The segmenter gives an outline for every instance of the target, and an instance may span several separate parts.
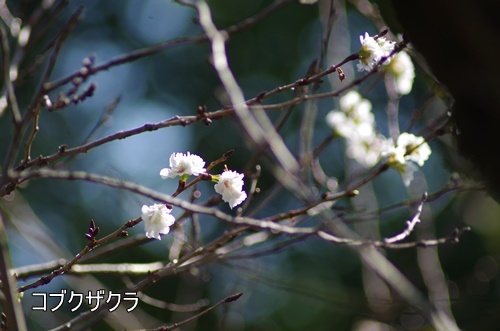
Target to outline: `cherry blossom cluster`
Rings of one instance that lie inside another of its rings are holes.
[[[334,110],[328,113],[326,117],[326,122],[334,130],[336,134],[346,139],[346,155],[350,158],[355,160],[360,164],[367,168],[371,167],[379,161],[380,157],[380,152],[386,144],[386,138],[376,133],[375,126],[375,117],[371,111],[372,105],[370,101],[363,98],[358,92],[351,90],[339,100],[340,106],[340,110]]]
[[[358,52],[359,58],[359,62],[357,66],[359,71],[371,71],[383,57],[389,57],[393,50],[395,46],[395,42],[386,40],[384,37],[372,37],[366,32],[365,35],[360,37],[361,48]]]
[[[326,117],[326,122],[334,131],[337,135],[345,139],[346,145],[346,156],[366,168],[372,167],[386,157],[388,165],[400,172],[404,185],[409,186],[414,177],[414,172],[425,163],[431,153],[431,149],[423,137],[418,137],[409,133],[403,133],[394,141],[385,137],[377,132],[375,118],[372,112],[372,105],[370,101],[362,97],[358,92],[351,90],[339,99],[339,109],[335,109],[329,112]],[[413,64],[409,55],[405,52],[401,51],[392,56],[391,55],[395,48],[395,42],[387,40],[383,37],[372,37],[366,32],[364,36],[360,36],[361,48],[358,52],[359,62],[357,66],[359,71],[370,71],[378,64],[383,57],[388,58],[384,63],[385,73],[394,79],[394,88],[399,95],[405,95],[411,91],[415,74]]]
[[[160,176],[165,179],[180,177],[181,181],[186,182],[190,175],[198,176],[206,173],[205,162],[200,156],[187,152],[187,154],[179,153],[173,153],[170,157],[169,162],[170,168],[161,169]],[[244,175],[227,169],[221,174],[211,175],[211,180],[216,183],[214,186],[214,191],[222,196],[222,200],[228,203],[231,209],[241,204],[247,198],[247,194],[243,190],[243,179]],[[146,205],[142,206],[142,218],[145,223],[145,231],[147,237],[152,238],[161,239],[160,234],[169,234],[171,226],[175,223],[175,218],[171,213],[172,209],[163,204],[155,204],[148,206]]]
[[[175,223],[175,217],[171,213],[171,209],[163,204],[156,204],[149,206],[143,205],[141,210],[142,214],[141,216],[145,224],[145,230],[147,238],[155,238],[160,240],[161,238],[160,234],[168,234],[170,231],[170,227]]]
[[[400,172],[405,186],[409,186],[414,177],[414,172],[418,169],[417,165],[422,167],[431,154],[431,150],[424,138],[408,133],[401,133],[399,136],[395,145],[390,146],[388,150],[382,152],[383,156],[389,157],[388,161],[388,165]]]
[[[387,65],[387,73],[393,77],[395,84],[395,88],[397,93],[401,95],[405,95],[411,92],[415,75],[415,69],[410,57],[406,51],[401,51],[393,56]]]
[[[345,139],[346,143],[346,155],[366,168],[371,167],[378,163],[382,158],[386,157],[388,165],[398,171],[401,175],[405,186],[409,186],[414,177],[414,172],[425,163],[431,153],[431,149],[423,137],[419,137],[409,133],[401,133],[395,142],[376,132],[375,125],[375,118],[371,110],[372,106],[369,100],[362,98],[358,92],[351,91],[339,99],[340,106],[340,110],[333,110],[327,114],[326,119],[327,124],[334,130],[336,134]]]
[[[394,50],[396,42],[387,40],[383,37],[371,37],[367,32],[365,35],[360,37],[361,49],[358,51],[359,61],[357,65],[358,71],[369,71],[373,69],[384,56],[388,59],[383,63],[387,68],[387,73],[393,77],[396,91],[401,95],[406,95],[411,91],[415,75],[414,70],[414,66],[409,55],[404,50],[399,52],[391,57],[391,54]]]

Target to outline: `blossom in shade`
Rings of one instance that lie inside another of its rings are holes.
[[[375,128],[375,117],[371,111],[372,105],[369,100],[365,99],[356,91],[350,91],[339,99],[340,110],[334,110],[328,113],[326,117],[327,124],[340,136],[346,139],[346,155],[350,158],[355,160],[360,164],[367,168],[376,164],[380,158],[385,138],[377,134]]]
[[[170,178],[174,178],[180,176],[185,180],[190,175],[194,175],[196,176],[205,172],[205,162],[200,156],[187,152],[187,154],[179,153],[173,153],[170,157],[169,161],[170,165],[170,168],[165,168],[160,170],[160,175],[163,179]]]
[[[411,92],[415,75],[415,69],[410,57],[405,51],[401,51],[393,57],[388,65],[388,73],[393,77],[395,84],[395,88],[397,92],[401,95],[405,95]]]
[[[357,65],[359,71],[368,71],[372,70],[377,63],[384,57],[389,57],[395,46],[395,42],[386,40],[384,37],[377,37],[379,38],[370,37],[368,33],[365,33],[365,35],[360,37],[361,48],[358,52],[359,60],[360,61]]]
[[[357,91],[351,90],[339,99],[339,104],[342,111],[350,115],[355,118],[366,116],[367,114],[371,114],[372,105],[370,101],[362,97]]]
[[[385,156],[389,156],[389,163],[395,163],[404,164],[408,161],[412,161],[422,167],[431,154],[431,150],[429,146],[423,137],[416,136],[412,134],[408,133],[402,133],[398,138],[395,146],[390,146],[384,154]]]
[[[247,198],[247,194],[243,190],[243,179],[244,175],[234,171],[227,170],[222,173],[219,178],[217,184],[215,184],[214,188],[216,192],[222,195],[222,199],[229,204],[231,209],[236,206],[240,204]]]
[[[368,136],[364,137],[360,139],[350,139],[346,140],[346,155],[350,158],[356,160],[358,163],[366,168],[369,168],[373,166],[380,160],[382,153],[385,148],[387,141],[385,137],[381,135],[374,133]]]
[[[375,120],[372,111],[371,113],[372,104],[366,99],[362,98],[358,92],[354,91],[351,91],[339,99],[340,110],[333,110],[327,114],[326,119],[327,124],[340,136],[347,138],[359,135],[362,136],[369,136],[374,133],[373,129]]]
[[[394,145],[390,146],[383,153],[383,155],[388,157],[388,165],[400,172],[405,186],[409,186],[414,177],[413,175],[416,170],[418,170],[417,164],[422,167],[431,154],[431,150],[424,138],[408,133],[403,133],[398,137],[395,147]]]
[[[414,163],[410,162],[407,162],[399,171],[403,181],[403,184],[407,187],[409,187],[414,178],[414,172],[418,170],[418,168]]]
[[[143,205],[141,210],[142,214],[141,216],[145,224],[145,230],[147,238],[155,238],[159,240],[161,239],[160,234],[168,234],[170,230],[170,227],[174,224],[175,220],[174,216],[171,215],[171,209],[167,208],[164,204],[156,204],[149,206]]]
[[[409,160],[414,162],[418,164],[419,166],[423,166],[425,162],[431,154],[431,150],[429,146],[423,137],[418,136],[408,133],[401,133],[397,140],[397,147],[403,149],[405,152],[405,160]]]

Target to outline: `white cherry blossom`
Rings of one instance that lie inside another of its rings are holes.
[[[410,162],[407,162],[399,171],[403,181],[403,184],[407,187],[409,187],[414,178],[414,174],[418,169],[418,168],[414,163]]]
[[[415,69],[410,57],[405,51],[401,51],[393,57],[388,65],[388,73],[393,76],[395,84],[396,91],[401,95],[405,95],[411,92],[415,75]]]
[[[397,140],[397,146],[405,151],[405,159],[412,161],[416,163],[422,167],[431,154],[431,150],[429,146],[423,137],[416,136],[412,134],[408,133],[401,133]]]
[[[395,45],[395,42],[386,40],[384,37],[378,37],[376,40],[374,37],[370,37],[368,33],[365,33],[365,35],[360,37],[361,48],[358,52],[360,62],[357,65],[359,71],[368,71],[372,70],[377,63],[384,57],[389,56],[394,49]]]
[[[362,98],[358,92],[354,91],[350,91],[339,99],[340,110],[333,110],[327,114],[326,119],[327,124],[341,136],[346,138],[354,135],[358,135],[366,136],[372,133],[375,119],[371,110],[372,106],[369,100]]]
[[[171,215],[171,209],[167,208],[164,204],[156,204],[149,206],[143,205],[141,210],[142,214],[141,216],[144,222],[146,235],[149,238],[155,238],[159,240],[161,239],[160,234],[168,234],[170,230],[170,227],[174,224],[175,220],[174,216]]]
[[[222,195],[222,199],[229,204],[231,209],[236,206],[240,204],[247,198],[247,194],[243,190],[243,179],[244,175],[237,172],[228,170],[223,172],[220,177],[217,183],[214,187],[216,192]]]
[[[364,137],[360,139],[348,139],[346,146],[346,155],[350,158],[355,160],[366,168],[369,168],[375,165],[380,159],[387,143],[385,137],[381,135],[378,135],[374,132],[372,135]]]
[[[367,168],[376,164],[380,158],[382,145],[386,138],[377,135],[375,128],[375,117],[371,111],[372,106],[369,100],[363,98],[358,92],[352,90],[339,99],[340,110],[334,110],[328,113],[326,117],[327,124],[340,136],[346,139],[346,155],[350,158],[355,160],[362,165]]]
[[[355,122],[349,117],[345,113],[337,111],[332,111],[327,114],[326,119],[327,124],[341,137],[348,137],[356,133],[357,128]]]
[[[359,71],[370,71],[380,58],[379,55],[379,50],[380,46],[372,36],[371,38],[367,32],[365,35],[360,37],[361,48],[358,52],[360,62],[357,65]]]
[[[187,154],[179,153],[173,153],[170,157],[169,163],[171,168],[165,168],[160,170],[160,175],[163,179],[170,178],[174,178],[178,176],[185,177],[192,175],[196,176],[205,172],[205,162],[200,156],[187,152]]]
[[[361,114],[365,114],[371,111],[372,106],[369,100],[363,98],[358,92],[354,90],[350,90],[350,91],[340,98],[339,101],[340,109],[344,112],[349,114],[353,112]]]
[[[398,138],[395,146],[393,145],[389,146],[382,154],[388,158],[388,165],[400,172],[405,186],[409,186],[414,177],[414,172],[418,170],[417,164],[422,167],[431,154],[431,150],[424,138],[408,133],[402,133]]]

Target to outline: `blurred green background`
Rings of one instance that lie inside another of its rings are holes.
[[[150,297],[167,303],[190,304],[206,298],[214,303],[233,293],[242,292],[244,296],[236,302],[227,304],[187,325],[183,330],[432,330],[418,314],[394,293],[367,301],[366,271],[355,252],[345,247],[337,247],[310,237],[275,253],[258,257],[229,259],[163,279],[144,292]],[[208,43],[181,45],[92,76],[86,84],[95,83],[97,88],[94,96],[64,111],[41,114],[39,134],[34,145],[34,155],[49,155],[56,152],[59,145],[77,146],[84,141],[107,106],[120,99],[110,120],[95,132],[91,140],[177,115],[195,115],[198,105],[206,105],[210,112],[225,106],[221,85],[210,61]],[[9,238],[15,267],[72,257],[87,244],[84,236],[90,219],[94,219],[104,235],[111,232],[128,220],[140,216],[140,206],[152,202],[127,192],[85,182],[33,180],[0,205],[9,219]],[[456,244],[446,244],[437,248],[455,319],[463,330],[498,330],[500,323],[500,288],[498,280],[498,263],[500,256],[500,207],[482,192],[466,192],[457,194],[449,193],[429,204],[418,238],[448,236],[454,228],[469,225],[473,229]],[[84,57],[93,56],[98,65],[118,55],[174,38],[201,34],[194,10],[166,0],[69,1],[44,39],[28,53],[21,67],[28,66],[78,7],[84,5],[84,14],[62,48],[51,80],[61,78],[81,68]],[[67,169],[87,171],[136,182],[165,193],[174,193],[177,182],[160,180],[159,170],[167,166],[170,153],[190,151],[203,157],[208,163],[232,148],[236,151],[227,162],[229,168],[241,171],[251,157],[252,150],[236,120],[225,117],[208,126],[198,123],[185,127],[174,127],[146,133],[101,146],[64,164]],[[251,28],[230,36],[227,51],[230,65],[247,98],[302,78],[319,52],[323,32],[320,19],[325,4],[306,6],[294,2],[286,5]],[[348,1],[338,16],[323,69],[359,49],[359,35],[365,32],[375,35],[379,28]],[[432,104],[412,132],[425,132],[426,125],[447,109],[435,98],[431,98],[435,84],[418,65],[413,92],[400,101],[400,126],[406,128],[416,110]],[[447,139],[431,141],[433,154],[418,176],[420,185],[432,194],[445,186],[456,166],[454,151]],[[256,14],[273,1],[209,1],[216,26],[224,28]],[[163,239],[111,255],[101,263],[141,263],[168,260],[172,239],[170,235]],[[40,301],[28,290],[23,300],[30,330],[44,330],[61,324],[85,310],[72,311],[70,304],[53,313],[30,310]],[[390,171],[376,179],[368,190],[376,199],[375,206],[383,207],[409,199],[398,173]],[[79,290],[96,285],[94,278],[115,292],[122,288],[127,280],[109,275],[92,277],[62,276],[39,290],[59,294],[62,288]],[[426,284],[420,271],[425,266],[414,249],[386,251],[386,256],[425,294]],[[180,321],[191,315],[141,302],[134,318],[146,329]],[[382,77],[376,76],[361,84],[359,91],[372,101],[379,131],[387,136],[386,95]],[[399,208],[372,221],[361,221],[355,214],[349,219],[355,229],[360,224],[378,227],[383,235],[390,235],[402,229],[413,208]],[[345,173],[342,141],[334,141],[320,158],[324,172],[344,185]],[[282,190],[255,213],[254,217],[265,217],[303,205]],[[281,133],[292,152],[298,152],[300,123],[305,105],[297,105]],[[336,107],[338,99],[318,100],[318,115],[314,141],[316,145],[331,132],[324,120],[326,113]],[[22,110],[30,103],[40,78],[40,73],[27,78],[16,91]],[[211,218],[201,217],[202,240],[206,243],[220,235],[227,227]],[[11,116],[6,112],[0,116],[0,155],[5,156],[11,134]],[[24,19],[40,5],[39,1],[6,1],[13,14]],[[260,186],[262,194],[254,201],[259,202],[276,184],[264,161]],[[321,84],[319,92],[342,87],[334,75]],[[114,324],[112,315],[94,326],[91,330],[112,330]],[[261,251],[287,239],[278,238],[241,253]],[[211,198],[211,184],[200,183],[201,202]],[[346,64],[347,83],[359,75],[352,64]],[[290,99],[293,92],[286,92],[265,101],[271,103]],[[131,236],[143,236],[141,225],[129,231]],[[345,199],[335,206],[349,209],[354,203]],[[269,112],[273,121],[280,116],[280,112]],[[189,192],[179,196],[189,200]]]

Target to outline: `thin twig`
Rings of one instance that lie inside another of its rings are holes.
[[[6,96],[12,112],[13,130],[12,138],[5,159],[2,170],[2,175],[0,178],[1,188],[6,192],[13,190],[16,184],[7,175],[8,171],[11,167],[16,157],[19,148],[19,144],[22,134],[22,116],[20,111],[12,82],[10,70],[10,47],[7,33],[3,24],[0,22],[0,43],[3,61],[3,67],[4,75],[3,79],[6,90]],[[4,196],[6,193],[0,192],[0,196]]]
[[[223,154],[220,158],[214,161],[212,161],[206,169],[207,174],[213,167],[214,167],[224,162],[234,153],[234,149],[232,149],[227,152]]]
[[[11,269],[11,274],[18,280],[24,280],[49,273],[58,268],[59,268],[68,262],[65,258],[46,262],[38,264],[34,264],[22,267],[19,267]]]
[[[86,153],[92,149],[112,141],[119,140],[150,131],[155,131],[164,128],[174,126],[187,126],[207,119],[214,120],[234,115],[234,109],[229,107],[219,110],[205,113],[203,117],[194,115],[188,116],[175,116],[169,119],[155,123],[148,123],[136,128],[130,130],[117,132],[108,136],[86,144],[72,148],[68,148],[64,146],[56,153],[49,156],[41,157],[23,164],[16,168],[18,171],[27,169],[36,166],[42,166],[54,163],[64,157],[77,154]],[[297,80],[294,83],[279,87],[271,91],[262,94],[261,99],[297,87],[309,84],[322,77],[330,73],[335,72],[336,68],[349,61],[357,57],[353,54],[340,63],[328,69],[317,75]],[[302,97],[295,97],[290,101],[288,106],[281,104],[259,106],[264,110],[278,110],[284,107],[292,107],[314,96],[306,95]],[[250,105],[255,104],[256,98],[246,101],[251,111],[256,109]],[[353,88],[349,85],[347,88],[334,92],[335,95],[339,95],[348,89]],[[5,188],[0,186],[0,195],[5,194]],[[276,130],[280,130],[278,126]]]
[[[60,0],[56,6],[54,7],[52,11],[48,12],[54,5],[55,0],[51,0],[43,2],[43,5],[37,7],[33,12],[27,23],[32,29],[32,35],[29,42],[26,46],[28,48],[36,45],[40,45],[41,40],[45,35],[51,26],[59,19],[59,15],[67,6],[70,2],[70,0]],[[52,41],[42,53],[54,46],[54,41]],[[39,21],[43,24],[38,25]],[[47,13],[45,17],[42,14]]]
[[[81,6],[70,18],[64,26],[58,36],[56,40],[54,48],[50,57],[49,62],[41,80],[40,87],[28,109],[29,110],[24,116],[22,123],[24,127],[33,117],[33,128],[31,133],[25,144],[25,154],[22,163],[28,163],[31,159],[31,146],[39,130],[38,121],[39,123],[39,115],[41,108],[41,99],[46,93],[43,85],[49,80],[56,63],[59,53],[64,42],[76,25],[77,22],[83,12],[83,6]]]
[[[36,288],[40,286],[45,285],[52,281],[56,277],[65,273],[69,270],[84,256],[93,249],[112,239],[120,237],[125,230],[134,226],[142,221],[141,217],[136,219],[128,221],[117,230],[101,239],[97,240],[94,239],[89,242],[82,251],[79,252],[75,257],[59,268],[51,272],[49,275],[42,277],[36,281],[26,285],[19,287],[18,292],[23,292],[30,289]]]
[[[254,259],[259,257],[272,255],[273,254],[277,254],[295,244],[305,242],[303,241],[311,236],[308,235],[299,235],[299,236],[278,244],[270,248],[264,249],[260,251],[252,253],[244,254],[239,254],[229,255],[224,258],[224,260],[250,259]],[[246,246],[241,246],[244,247]]]
[[[237,293],[232,295],[231,295],[223,299],[216,304],[189,318],[181,322],[179,322],[169,326],[156,329],[156,330],[161,331],[168,331],[173,330],[198,318],[206,314],[220,306],[224,304],[233,302],[238,300],[243,294],[244,293]]]
[[[83,12],[84,7],[80,6],[73,14],[65,24],[56,39],[54,43],[54,47],[52,52],[46,69],[41,80],[41,85],[37,97],[33,100],[33,104],[38,103],[38,98],[45,94],[49,91],[45,85],[49,83],[49,80],[55,66],[59,53],[64,42],[76,25],[79,19]]]
[[[6,90],[6,94],[11,110],[13,118],[14,126],[16,130],[20,124],[22,120],[22,116],[19,108],[14,88],[11,77],[10,49],[9,42],[9,38],[5,29],[4,25],[0,23],[1,52],[3,61],[3,69],[4,75],[3,79]]]
[[[362,221],[370,219],[373,217],[377,218],[379,216],[383,214],[399,208],[412,206],[417,205],[422,201],[415,199],[413,200],[406,200],[374,210],[363,211],[353,215],[353,219],[349,218],[348,217],[347,221],[352,222],[356,222],[358,218]],[[434,201],[447,194],[452,192],[473,191],[484,191],[485,189],[484,185],[472,186],[468,187],[463,185],[446,185],[445,187],[438,191],[432,194],[428,195],[426,202],[430,202]]]
[[[111,254],[115,254],[123,250],[126,250],[152,241],[156,239],[149,238],[144,235],[138,235],[140,236],[128,237],[122,239],[122,240],[111,243],[105,246],[101,246],[93,250],[88,253],[81,259],[81,263],[89,263],[95,261],[101,260],[103,258],[108,258]]]
[[[232,225],[243,225],[251,227],[270,230],[290,234],[305,234],[312,235],[316,234],[326,240],[334,242],[338,244],[347,244],[355,246],[365,245],[384,246],[386,243],[375,243],[370,241],[356,240],[349,238],[341,238],[325,232],[314,227],[295,227],[276,223],[277,220],[294,217],[291,212],[267,218],[262,220],[246,217],[234,217],[219,210],[198,205],[193,204],[149,189],[140,185],[103,176],[81,172],[55,171],[43,169],[35,172],[28,172],[25,178],[33,178],[38,177],[58,179],[80,180],[99,183],[109,186],[128,190],[167,204],[176,206],[194,213],[206,214]],[[104,242],[117,237],[126,229],[139,223],[142,220],[139,218],[135,220],[126,222],[122,227],[106,237],[95,242],[100,245]],[[372,178],[386,167],[380,167],[378,171],[357,183],[354,187],[358,187]],[[237,233],[247,230],[245,228],[239,228]],[[236,233],[227,233],[233,237]],[[338,195],[344,195],[348,193],[347,191]],[[302,209],[301,214],[305,213]],[[391,247],[395,246],[388,245],[387,247]]]
[[[218,30],[212,21],[210,9],[205,1],[197,1],[196,6],[199,16],[199,21],[210,41],[212,48],[213,64],[224,87],[230,98],[236,114],[247,133],[257,145],[266,143],[273,152],[281,165],[286,172],[293,174],[298,170],[298,165],[295,159],[283,142],[272,126],[268,127],[263,127],[266,123],[263,116],[259,119],[256,115],[252,116],[245,101],[243,93],[238,84],[229,67],[228,61],[226,56],[225,45],[226,34]],[[264,131],[268,129],[273,131]]]
[[[219,238],[207,246],[198,248],[182,257],[176,263],[167,265],[161,270],[151,275],[130,289],[133,291],[141,291],[150,286],[159,280],[173,273],[181,272],[195,266],[200,266],[212,262],[216,257],[212,255],[217,249],[233,240],[238,234],[248,230],[248,226],[254,227],[254,226],[286,233],[295,234],[316,234],[320,237],[335,244],[345,244],[362,247],[371,246],[394,248],[405,248],[419,246],[426,246],[458,241],[459,236],[468,229],[463,229],[455,231],[453,235],[448,238],[444,238],[432,241],[426,241],[404,244],[387,244],[383,242],[360,242],[345,238],[339,238],[323,231],[318,231],[313,228],[301,228],[285,227],[275,223],[263,222],[246,218],[227,218],[229,215],[208,208],[207,213],[228,221],[232,220],[234,224],[240,224],[247,225],[247,227],[239,227],[227,232]],[[177,204],[177,200],[166,196],[157,194],[144,188],[139,188],[135,185],[111,180],[88,175],[78,178],[74,174],[69,177],[67,173],[68,179],[90,179],[99,183],[98,179],[110,186],[125,188],[132,190],[137,193],[143,193],[157,200],[173,204]],[[198,209],[202,206],[194,206],[186,202],[182,202],[179,206],[198,212],[203,212],[206,210]],[[86,318],[87,314],[82,314],[66,324],[72,326],[81,322]],[[64,327],[56,330],[68,329]],[[62,172],[56,172],[60,176]]]
[[[427,193],[424,193],[424,194],[419,205],[418,206],[416,211],[412,218],[406,222],[408,224],[407,225],[406,229],[402,232],[392,237],[388,237],[384,239],[384,242],[391,244],[402,240],[409,236],[413,231],[416,225],[416,224],[420,222],[420,215],[421,215],[424,204],[427,198]]]
[[[165,266],[163,262],[155,262],[151,263],[119,263],[113,264],[109,263],[89,264],[74,264],[63,273],[69,275],[95,274],[124,275],[146,275],[150,273],[161,269]],[[60,259],[39,264],[16,268],[11,270],[11,272],[18,280],[22,280],[48,273],[56,269],[64,268],[70,262],[64,259]]]
[[[135,285],[136,286],[129,287],[129,291],[140,292],[152,285],[161,279],[170,275],[180,273],[190,269],[192,267],[199,267],[209,263],[214,262],[215,258],[212,253],[219,247],[231,241],[242,229],[225,232],[223,235],[213,242],[204,247],[201,247],[187,254],[174,263],[170,263],[161,270],[152,274]],[[81,326],[90,322],[89,317],[99,313],[102,318],[106,312],[106,305],[101,305],[98,310],[93,312],[91,311],[84,312],[62,325],[52,330],[55,331],[68,330],[77,325]]]
[[[206,42],[210,39],[205,35],[199,36],[183,37],[170,40],[148,47],[144,48],[122,55],[103,64],[92,68],[88,73],[88,77],[99,72],[108,70],[113,67],[138,60],[139,59],[155,54],[171,47],[185,44]],[[254,16],[246,19],[239,23],[225,29],[224,33],[231,34],[239,32],[256,24],[268,16],[273,12],[279,9],[285,5],[291,2],[291,0],[284,0],[276,2]],[[76,71],[66,77],[54,82],[45,85],[47,91],[51,91],[72,81],[76,77],[80,77],[80,72]]]
[[[12,275],[10,271],[13,268],[11,259],[6,230],[2,215],[0,212],[0,277],[2,284],[2,292],[5,297],[6,302],[1,305],[7,315],[9,329],[22,331],[27,330],[26,324],[23,311],[16,288],[16,280]]]
[[[35,57],[31,64],[28,64],[28,68],[19,72],[20,68],[19,67],[28,51],[33,45],[39,45],[40,39],[47,31],[52,24],[57,19],[60,12],[69,2],[69,0],[61,0],[55,9],[49,15],[46,19],[43,19],[42,24],[38,25],[44,13],[50,9],[56,0],[46,0],[34,9],[30,16],[27,20],[23,21],[23,25],[19,34],[18,41],[18,45],[12,58],[11,68],[16,74],[15,84],[20,86],[26,77],[32,75],[35,71],[44,61],[49,49],[44,50]]]
[[[311,99],[305,103],[299,134],[299,146],[300,154],[301,174],[302,178],[305,182],[309,182],[311,165],[313,158],[313,141],[316,123],[317,113],[317,100]],[[329,5],[327,13],[326,23],[322,18],[323,33],[320,50],[319,59],[312,64],[310,70],[314,73],[318,72],[322,67],[328,48],[331,34],[336,16],[335,14],[334,1],[329,1]],[[311,85],[310,89],[314,94],[319,88],[322,80],[317,80]]]
[[[256,194],[258,194],[260,191],[257,186],[258,181],[260,177],[261,172],[261,168],[258,164],[255,168],[255,172],[252,174],[250,188],[248,191],[248,197],[245,201],[243,205],[239,208],[238,215],[238,216],[242,216],[254,198]]]
[[[225,298],[220,301],[216,304],[187,319],[180,322],[175,323],[169,326],[164,326],[152,329],[141,329],[140,331],[152,330],[155,331],[168,331],[173,330],[182,326],[197,319],[202,316],[210,312],[220,306],[224,304],[233,302],[239,299],[244,293],[236,293]],[[132,329],[128,331],[133,331]],[[140,330],[135,330],[138,331]]]

